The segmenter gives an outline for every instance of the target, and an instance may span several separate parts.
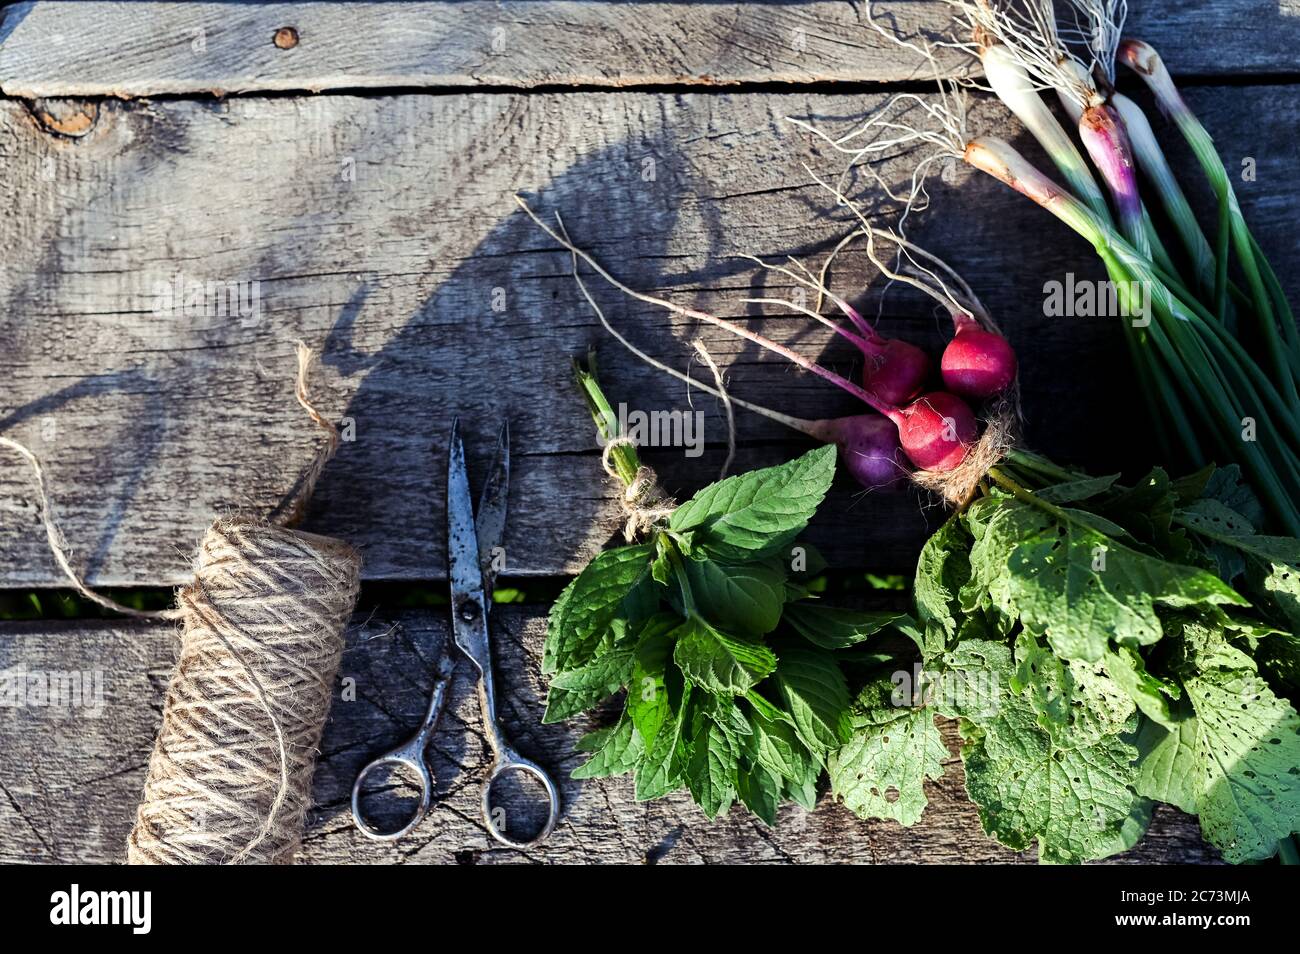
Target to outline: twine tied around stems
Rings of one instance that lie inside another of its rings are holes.
[[[625,540],[630,543],[642,534],[650,532],[670,517],[677,507],[675,499],[666,493],[659,484],[656,472],[647,465],[641,463],[620,498],[620,505],[627,517],[624,529]],[[702,340],[696,339],[693,344],[697,354],[713,376],[724,408],[728,430],[728,453],[721,467],[719,479],[725,478],[735,455],[736,445],[736,431],[732,403],[727,393],[722,373]],[[625,435],[614,435],[606,439],[602,454],[602,465],[607,475],[616,479],[623,479],[612,460],[613,452],[620,447],[637,447],[636,441]]]
[[[631,482],[627,484],[620,498],[620,505],[627,518],[623,533],[626,541],[630,543],[640,535],[652,531],[663,521],[669,518],[676,509],[676,501],[660,487],[656,473],[652,467],[642,464],[637,470]],[[612,436],[606,441],[602,456],[602,466],[609,476],[619,479],[619,474],[612,461],[612,452],[619,447],[636,447],[636,442],[627,436]]]

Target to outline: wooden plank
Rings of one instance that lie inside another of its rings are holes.
[[[562,2],[471,0],[467,2],[339,4],[22,3],[10,6],[0,36],[0,89],[12,96],[144,95],[285,90],[570,85],[613,87],[632,85],[899,81],[926,76],[914,61],[867,26],[865,2],[754,3],[696,2]],[[1211,4],[1184,1],[1134,4],[1129,31],[1164,49],[1175,72],[1211,76],[1257,72],[1288,72],[1297,69],[1296,0],[1241,0]],[[906,31],[945,24],[948,14],[941,3],[911,0],[876,4],[880,14]],[[1213,42],[1185,42],[1189,34],[1214,38]]]
[[[945,778],[929,787],[930,804],[922,821],[909,830],[887,821],[861,822],[825,795],[814,814],[787,808],[771,831],[742,810],[709,824],[684,795],[638,804],[626,778],[575,782],[568,774],[583,758],[572,753],[573,742],[594,724],[585,719],[562,725],[540,726],[544,690],[538,676],[544,618],[534,609],[501,606],[495,615],[496,667],[505,698],[500,714],[519,751],[545,764],[562,787],[564,815],[548,843],[525,853],[503,850],[487,836],[478,814],[479,785],[490,763],[467,665],[459,667],[448,710],[431,752],[439,789],[434,810],[415,832],[395,844],[377,844],[352,826],[348,804],[354,775],[374,754],[409,735],[425,706],[430,659],[448,631],[441,614],[407,613],[393,619],[357,614],[339,677],[355,686],[355,701],[336,698],[315,780],[316,808],[311,815],[301,860],[308,862],[492,863],[509,862],[691,863],[814,862],[918,863],[1032,861],[1032,855],[1016,856],[985,837],[962,788],[959,758],[951,757]],[[72,669],[102,673],[103,700],[96,716],[85,708],[0,708],[0,736],[6,741],[0,766],[0,862],[108,862],[120,860],[140,793],[175,649],[170,628],[102,623],[52,624],[8,624],[0,629],[0,671],[22,666],[31,674]],[[1214,862],[1193,818],[1162,808],[1147,838],[1119,862]]]
[[[683,386],[637,363],[602,332],[568,276],[569,261],[512,204],[515,190],[536,194],[539,209],[564,211],[571,232],[632,285],[738,318],[759,312],[737,301],[757,291],[788,298],[794,290],[737,255],[823,255],[848,227],[801,165],[808,156],[822,172],[840,168],[782,122],[785,115],[814,115],[832,127],[880,103],[880,96],[600,94],[285,98],[102,104],[92,130],[76,139],[48,134],[20,103],[0,102],[1,244],[9,253],[0,277],[0,425],[45,458],[59,519],[90,578],[101,585],[175,584],[187,578],[191,548],[214,514],[240,509],[266,513],[311,458],[316,437],[291,397],[292,341],[301,337],[325,350],[318,391],[326,411],[355,425],[319,488],[310,526],[361,545],[367,579],[433,579],[442,576],[440,451],[453,413],[466,418],[472,455],[486,453],[500,418],[510,416],[517,451],[506,572],[519,576],[573,573],[618,531],[620,512],[599,465],[593,428],[570,382],[570,359],[598,343],[610,397],[639,411],[692,411]],[[1041,317],[1042,281],[1099,274],[1090,249],[1021,198],[960,168],[933,183],[933,212],[916,218],[911,234],[962,270],[1021,348],[1028,443],[1051,455],[1107,468],[1145,454],[1150,431],[1127,397],[1131,391],[1113,322]],[[1300,103],[1287,86],[1191,91],[1230,168],[1256,156],[1257,179],[1238,184],[1243,204],[1282,276],[1300,271],[1300,250],[1288,234],[1295,200],[1286,133],[1300,121]],[[611,317],[643,346],[682,369],[691,363],[688,341],[699,334],[728,371],[734,393],[810,418],[854,412],[854,400],[723,333],[676,320],[595,286]],[[811,537],[839,566],[908,572],[938,508],[911,494],[859,497],[841,483]],[[38,528],[31,479],[14,456],[0,465],[0,587],[63,585]],[[649,455],[670,491],[686,495],[717,474],[726,432],[713,400],[695,400],[709,448],[700,458],[681,446]],[[188,282],[242,283],[252,318],[219,317],[212,294],[192,316],[154,295],[180,275]],[[807,447],[778,426],[741,412],[739,469],[778,462]],[[882,329],[937,348],[943,332],[928,303],[895,289],[886,296]],[[769,317],[759,325],[852,375],[852,351],[804,319]],[[852,248],[838,261],[831,281],[874,315],[880,303],[865,256]],[[886,170],[898,182],[911,172],[903,161]]]

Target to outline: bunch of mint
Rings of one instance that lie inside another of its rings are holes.
[[[828,609],[812,605],[804,584],[824,567],[815,551],[796,542],[833,480],[836,450],[828,445],[783,465],[726,478],[701,490],[652,530],[645,542],[604,551],[564,590],[550,613],[542,670],[551,676],[545,722],[564,721],[622,691],[625,695],[617,722],[583,737],[577,746],[591,757],[573,773],[578,779],[634,773],[636,798],[650,800],[686,786],[707,817],[714,818],[738,800],[770,826],[783,799],[813,809],[824,764],[851,738],[851,693],[837,654],[897,622],[899,614]],[[616,421],[592,372],[578,370],[578,380],[604,438],[613,438]],[[641,468],[634,448],[624,445],[612,448],[613,467],[629,485]]]
[[[1016,850],[1037,842],[1041,860],[1078,863],[1130,848],[1143,835],[1155,801],[1198,815],[1204,836],[1232,863],[1295,855],[1291,834],[1300,829],[1300,720],[1293,705],[1300,662],[1300,540],[1255,533],[1263,514],[1233,467],[1200,472],[1177,482],[1157,468],[1134,486],[1068,471],[1032,454],[1015,452],[992,472],[985,496],[951,519],[926,543],[914,583],[924,673],[903,707],[888,697],[889,681],[869,683],[855,703],[852,740],[829,759],[832,787],[858,814],[914,820],[924,806],[923,781],[941,774],[942,749],[934,715],[959,719],[967,786],[987,833]]]

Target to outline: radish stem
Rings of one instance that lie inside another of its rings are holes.
[[[885,404],[863,388],[783,345],[733,322],[696,309],[683,307],[661,298],[637,291],[619,281],[590,255],[543,223],[520,196],[515,195],[516,201],[528,216],[551,238],[582,260],[611,285],[634,299],[660,307],[673,313],[712,324],[775,353],[847,392],[897,424],[905,419],[898,408]]]

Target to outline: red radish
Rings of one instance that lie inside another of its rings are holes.
[[[963,462],[970,446],[978,438],[978,426],[973,413],[967,404],[955,395],[940,391],[925,394],[906,407],[886,413],[897,426],[900,442],[908,458],[919,468],[942,472],[953,469]]]
[[[866,347],[862,347],[866,358],[863,374],[863,386],[886,404],[897,406],[906,402],[920,393],[930,376],[931,360],[921,349],[903,340],[878,337],[871,344],[878,349],[874,354]]]
[[[941,360],[941,371],[945,386],[953,393],[972,400],[981,401],[991,398],[1005,390],[1015,378],[1017,367],[1016,355],[1008,342],[1001,335],[985,329],[969,315],[957,312],[954,317],[956,332],[944,351]]]
[[[861,334],[855,334],[837,325],[832,326],[836,331],[856,344],[866,358],[863,373],[863,386],[881,401],[892,406],[899,406],[915,397],[921,392],[930,376],[932,363],[928,355],[919,348],[903,340],[883,337],[848,303],[834,295],[826,293],[855,326]]]

